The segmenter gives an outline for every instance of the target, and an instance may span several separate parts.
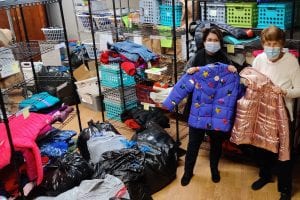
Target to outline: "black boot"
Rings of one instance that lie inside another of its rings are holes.
[[[220,182],[220,174],[217,168],[211,168],[211,178],[214,183],[216,183]]]
[[[184,173],[183,177],[181,179],[181,185],[184,186],[188,185],[193,175],[194,174],[188,173]]]
[[[278,200],[291,200],[291,194],[285,193],[281,193],[280,199]]]
[[[272,179],[266,178],[260,178],[254,182],[251,187],[253,190],[258,190],[265,186],[267,184],[273,181],[270,180]]]

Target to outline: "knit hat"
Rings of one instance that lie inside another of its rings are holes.
[[[129,75],[132,76],[136,73],[136,69],[134,63],[126,61],[121,64],[121,68]]]

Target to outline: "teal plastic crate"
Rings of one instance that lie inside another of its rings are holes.
[[[227,24],[237,27],[246,28],[252,28],[257,26],[258,13],[257,10],[257,3],[255,2],[246,2],[242,3],[241,2],[237,3],[226,3],[226,18]]]
[[[122,102],[117,102],[104,100],[105,108],[106,114],[105,112],[106,118],[115,120],[120,121],[121,121],[121,115],[125,110],[125,108],[123,104],[122,106]],[[125,103],[126,107],[127,110],[132,108],[137,107],[137,102],[135,101],[130,101],[132,102],[127,102]]]
[[[172,6],[168,5],[166,5],[162,4],[160,7],[160,24],[166,26],[173,26],[173,17]],[[178,27],[181,25],[182,7],[182,5],[175,5],[175,26]]]
[[[265,28],[271,26],[269,25],[274,25],[282,29],[288,29],[291,27],[292,15],[292,3],[290,2],[284,2],[280,3],[262,3],[258,5],[258,28]]]
[[[118,62],[117,64],[112,64],[104,65],[102,64],[100,68],[101,78],[101,85],[106,87],[115,88],[120,87],[121,85],[120,70]],[[130,76],[127,74],[122,70],[123,84],[125,86],[135,85],[135,81],[133,76]]]

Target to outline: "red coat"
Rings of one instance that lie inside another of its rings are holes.
[[[24,119],[23,114],[9,119],[9,124],[11,132],[13,143],[16,151],[21,151],[26,161],[27,173],[28,177],[30,181],[37,179],[37,184],[41,183],[43,179],[43,171],[40,151],[35,141],[37,137],[45,127],[50,126],[52,116],[42,114],[30,113],[28,118]],[[7,135],[5,125],[4,123],[0,123],[0,150],[1,154],[0,159],[0,169],[4,167],[10,163],[11,156],[11,152]]]

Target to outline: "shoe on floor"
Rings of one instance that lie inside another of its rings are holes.
[[[267,184],[273,181],[270,180],[272,179],[260,178],[254,182],[251,187],[253,190],[258,190],[265,186]]]
[[[191,179],[193,175],[191,175],[184,173],[183,177],[181,179],[181,185],[184,186],[188,185],[189,184]]]
[[[216,183],[220,182],[220,174],[218,170],[219,169],[211,169],[211,178],[214,183]]]
[[[286,193],[281,193],[280,198],[279,200],[291,200],[291,195]]]

